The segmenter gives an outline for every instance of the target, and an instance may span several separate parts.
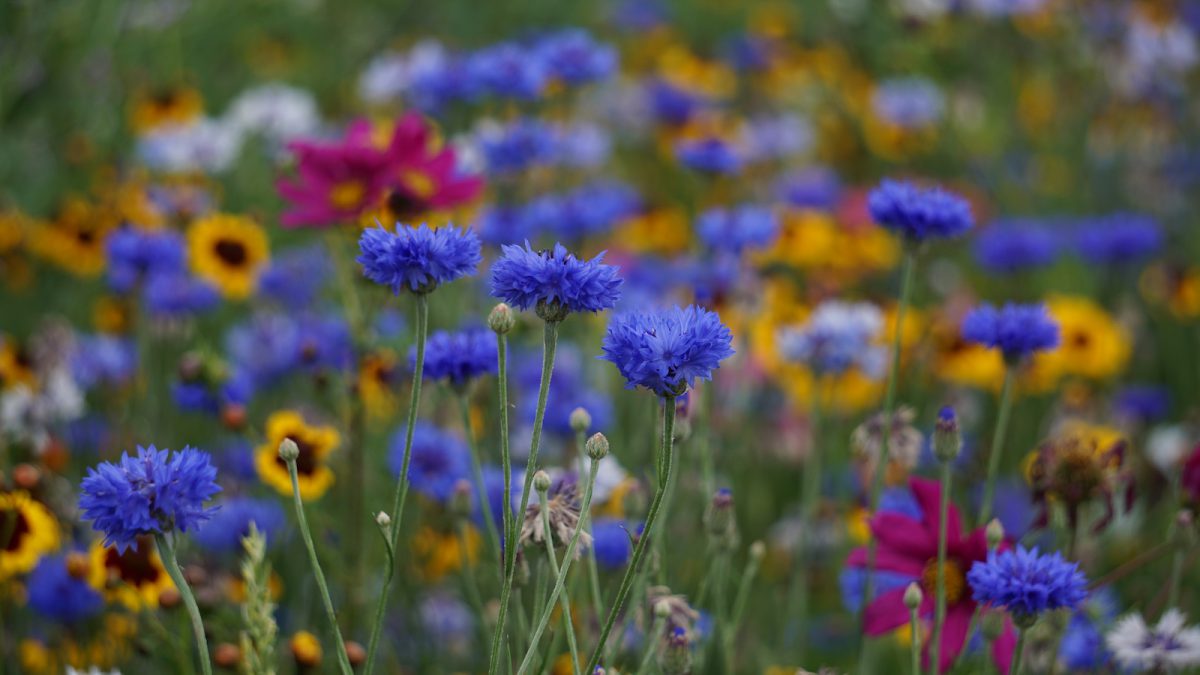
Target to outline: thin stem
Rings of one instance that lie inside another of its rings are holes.
[[[163,532],[155,533],[155,540],[160,558],[183,599],[192,627],[200,660],[201,670],[204,675],[212,675],[212,669],[207,640],[201,616],[194,596],[179,566],[173,542]]]
[[[320,565],[303,507],[298,484],[298,477],[295,459],[286,460],[293,489],[293,499],[299,527],[307,552],[327,618],[334,635],[339,666],[343,675],[352,675],[353,671],[349,663],[342,635],[333,606],[324,574]]]
[[[636,672],[640,674],[647,674],[651,672],[651,664],[660,644],[661,636],[665,629],[666,617],[656,617],[651,632],[647,636],[646,643],[646,647],[641,660],[640,666]]]
[[[467,394],[463,392],[456,396],[460,407],[464,429],[471,458],[473,472],[477,487],[479,500],[489,542],[492,549],[502,556],[500,540],[487,492],[477,445],[473,434],[470,413],[470,406]],[[500,560],[503,564],[503,556]]]
[[[1018,636],[1012,662],[1010,666],[1009,675],[1020,675],[1022,669],[1023,653],[1028,629],[1018,629]]]
[[[416,298],[416,350],[413,377],[406,426],[405,450],[401,469],[394,494],[391,516],[391,528],[389,538],[393,555],[397,549],[404,507],[409,487],[408,475],[414,431],[419,404],[425,357],[425,351],[428,329],[428,296],[420,293]],[[396,566],[391,563],[385,571],[383,587],[380,592],[370,636],[364,674],[369,675],[373,672],[391,584]]]
[[[735,601],[730,623],[732,631],[731,636],[735,633],[741,625],[741,621],[748,603],[754,580],[761,566],[761,556],[752,554],[747,563],[741,579]]]
[[[1012,389],[1015,376],[1015,368],[1010,365],[1006,367],[999,403],[999,410],[988,462],[988,467],[982,503],[977,525],[982,526],[988,522],[991,516],[995,487],[995,483],[1004,446],[1008,423],[1012,402]]]
[[[946,584],[945,571],[947,552],[948,518],[951,484],[951,461],[941,461],[941,496],[939,516],[937,569],[936,573],[935,622],[931,645],[931,654],[940,655],[941,651],[940,647],[946,612]],[[939,657],[933,657],[933,673],[937,674]]]
[[[664,471],[658,476],[658,485],[647,514],[642,534],[639,538],[629,565],[624,574],[613,604],[602,628],[597,645],[584,672],[591,673],[595,671],[615,622],[631,590],[633,579],[645,556],[662,503],[668,486],[673,464],[673,434],[675,419],[675,396],[667,396],[663,402],[664,427],[660,452],[664,459],[663,463]]]
[[[921,643],[920,638],[920,626],[918,614],[918,608],[915,607],[910,609],[910,651],[911,665],[910,672],[914,675],[920,675],[921,671],[920,664]]]
[[[529,453],[526,466],[523,489],[518,514],[523,516],[528,506],[543,426],[557,343],[559,322],[546,321],[544,326],[542,370]],[[513,523],[507,534],[506,545],[507,549],[506,572],[501,590],[499,611],[496,628],[492,643],[489,673],[498,672],[498,663],[514,576],[516,550],[515,535],[516,523],[514,518]],[[509,456],[507,450],[507,404],[503,389],[506,385],[503,373],[501,377],[502,395],[501,399],[502,413],[502,461],[507,463]],[[500,356],[502,368],[504,363],[504,352],[501,348]],[[506,483],[510,472],[510,467],[505,467]]]
[[[462,558],[460,568],[463,586],[469,603],[478,616],[483,616],[484,606],[475,576],[475,568],[470,562],[467,523],[465,519],[458,524],[457,531]],[[479,625],[484,640],[488,639],[489,635],[482,620]]]
[[[793,581],[795,585],[792,596],[798,618],[797,653],[797,662],[802,663],[806,662],[807,633],[806,628],[810,611],[810,586],[813,575],[813,567],[809,549],[805,540],[813,538],[816,520],[816,512],[820,495],[821,452],[821,392],[824,378],[819,376],[814,379],[812,406],[809,423],[810,429],[810,451],[801,486],[801,521],[803,525],[802,535],[797,542],[795,554]]]
[[[896,323],[891,347],[892,357],[886,388],[883,415],[883,428],[880,451],[872,480],[870,496],[870,514],[875,514],[878,508],[888,461],[891,422],[895,406],[903,342],[903,325],[912,290],[916,261],[915,251],[909,249],[904,256]],[[877,538],[871,536],[868,543],[867,570],[863,605],[864,609],[873,600],[874,590],[874,575],[877,552]],[[866,642],[864,638],[861,656],[865,656]],[[863,661],[860,657],[860,668]]]
[[[588,563],[587,567],[591,597],[593,609],[598,615],[603,605],[602,594],[599,579],[598,566],[595,555],[595,545],[588,547],[587,553]],[[585,433],[581,431],[576,434],[577,449],[582,463],[587,459]],[[588,522],[588,534],[591,535],[590,522],[590,507],[587,514]]]

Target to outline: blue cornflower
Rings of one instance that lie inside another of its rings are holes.
[[[676,148],[676,157],[684,166],[700,172],[715,174],[734,174],[740,170],[742,165],[742,159],[729,143],[721,139],[712,137],[682,142]]]
[[[659,122],[673,126],[682,126],[699,110],[703,107],[704,101],[692,93],[680,89],[664,81],[656,80],[647,85],[647,96],[650,109],[654,116]]]
[[[273,255],[270,265],[259,278],[258,287],[260,294],[291,310],[305,309],[315,302],[331,271],[326,252],[317,247],[305,247],[291,250],[279,255]]]
[[[718,314],[692,305],[686,308],[675,307],[657,312],[633,312],[616,316],[610,323],[602,345],[603,358],[613,363],[627,380],[629,388],[642,386],[662,396],[680,396],[698,379],[707,380],[722,360],[733,354],[731,332],[721,321]]]
[[[104,599],[89,583],[85,574],[74,573],[68,563],[72,555],[81,557],[84,565],[87,557],[77,554],[46,556],[41,559],[31,573],[26,583],[28,605],[38,613],[50,619],[64,623],[72,623],[94,616],[104,608]]]
[[[469,451],[462,439],[426,422],[418,421],[414,429],[408,478],[413,489],[435,501],[444,503],[452,496],[457,481],[465,479],[470,481],[470,466]],[[389,453],[389,465],[393,473],[398,476],[403,466],[406,435],[406,427],[402,426],[393,435]]]
[[[529,226],[525,209],[519,206],[494,205],[487,208],[480,213],[476,225],[479,231],[479,236],[484,243],[491,245],[509,244],[522,241],[537,235]]]
[[[195,539],[200,545],[211,551],[219,553],[240,553],[242,549],[241,539],[248,535],[251,522],[270,543],[286,525],[286,516],[281,506],[275,500],[244,497],[235,497],[220,503],[220,507],[206,526],[195,534]]]
[[[475,378],[498,371],[496,336],[488,329],[472,328],[458,332],[436,331],[427,339],[424,366],[424,378],[432,380],[446,379],[453,387],[462,387]],[[410,366],[415,366],[415,346],[409,353]]]
[[[855,366],[870,378],[881,378],[886,362],[886,349],[873,343],[883,327],[883,315],[876,306],[866,303],[844,303],[836,301],[827,301],[820,304],[800,327],[783,331],[779,338],[780,351],[787,359],[806,364],[817,374],[840,374]]]
[[[599,518],[593,521],[591,531],[595,558],[599,566],[609,569],[619,569],[628,564],[632,554],[633,545],[632,536],[636,528],[624,520],[613,518]]]
[[[1169,391],[1162,387],[1150,385],[1131,385],[1121,389],[1114,397],[1113,407],[1124,416],[1144,423],[1153,422],[1164,418],[1170,413],[1171,399]]]
[[[534,251],[527,240],[523,246],[507,245],[502,247],[503,256],[492,266],[491,295],[521,310],[536,308],[540,316],[547,321],[559,321],[569,312],[596,312],[611,308],[618,301],[621,282],[616,267],[603,264],[603,252],[590,260],[581,260],[559,243],[550,250]]]
[[[220,296],[214,287],[203,281],[181,272],[157,274],[143,287],[143,306],[152,317],[163,319],[181,319],[212,310],[220,304]]]
[[[885,179],[868,196],[868,208],[873,219],[880,225],[901,235],[908,241],[917,242],[935,238],[948,238],[961,235],[973,227],[973,218],[969,203],[958,195],[937,187],[923,188],[909,182]]]
[[[840,198],[842,187],[837,173],[826,167],[816,166],[783,175],[776,183],[776,192],[781,199],[795,207],[822,210],[832,210]]]
[[[1031,619],[1044,612],[1062,608],[1073,609],[1087,598],[1086,579],[1076,563],[1067,561],[1058,553],[1040,554],[1038,548],[1028,549],[1019,546],[1014,550],[988,553],[987,562],[975,562],[967,575],[975,601],[1006,609],[1016,620]]]
[[[347,370],[354,362],[353,342],[349,325],[343,317],[335,313],[320,315],[302,315],[296,323],[298,330],[296,364],[309,372],[320,373],[329,370]]]
[[[617,66],[617,55],[612,46],[596,42],[588,32],[578,29],[568,29],[543,38],[537,45],[537,51],[553,76],[567,84],[579,85],[602,80],[613,74]]]
[[[971,310],[963,319],[961,330],[964,340],[1001,350],[1006,361],[1012,362],[1024,356],[1056,347],[1059,343],[1059,327],[1043,305],[1022,305],[1009,303],[1000,308],[985,304]]]
[[[159,274],[176,272],[184,266],[185,246],[182,236],[172,230],[144,230],[132,227],[123,227],[113,232],[105,241],[107,264],[107,276],[110,287],[115,291],[123,293]]]
[[[118,464],[106,462],[89,469],[81,484],[80,508],[84,519],[93,521],[93,528],[105,533],[105,545],[114,545],[122,553],[131,546],[137,547],[136,539],[142,535],[194,529],[210,518],[214,509],[204,507],[204,503],[222,489],[215,482],[216,470],[208,453],[188,447],[173,454],[168,450],[158,450],[152,445],[148,448],[139,447],[136,458],[124,453]]]
[[[1033,268],[1049,266],[1057,260],[1060,252],[1060,239],[1050,230],[1035,223],[1019,221],[1003,221],[981,231],[976,238],[974,246],[974,257],[983,269],[996,274],[1011,274]]]
[[[276,383],[291,373],[298,364],[298,357],[301,351],[301,328],[296,318],[288,314],[277,312],[261,312],[253,315],[245,321],[230,327],[225,337],[225,347],[229,362],[252,379],[257,386],[264,387]]]
[[[728,209],[722,208],[709,209],[699,216],[697,223],[697,234],[709,246],[715,249],[729,250],[735,253],[752,248],[763,248],[773,243],[779,232],[779,223],[774,212],[769,208],[748,204]]]
[[[1164,242],[1163,232],[1158,222],[1149,216],[1130,213],[1121,213],[1093,219],[1079,226],[1076,243],[1078,252],[1085,259],[1093,263],[1110,264],[1136,262],[1150,257],[1160,250]]]
[[[469,67],[473,79],[488,95],[532,101],[541,95],[549,78],[550,72],[544,60],[534,51],[512,43],[500,43],[471,54]]]
[[[481,259],[479,240],[473,232],[452,227],[443,227],[433,230],[424,224],[414,227],[397,224],[395,233],[390,232],[382,226],[366,229],[359,239],[361,254],[356,260],[363,266],[365,276],[376,283],[391,287],[396,295],[404,288],[416,294],[429,293],[439,285],[473,273]]]
[[[494,174],[503,174],[519,172],[540,164],[549,164],[558,156],[558,143],[556,131],[544,122],[530,117],[516,121],[504,128],[488,129],[479,137],[479,146],[488,172]]]
[[[596,181],[579,187],[566,195],[562,203],[559,217],[556,221],[548,223],[549,227],[545,230],[562,240],[578,241],[587,237],[605,234],[618,222],[636,213],[641,205],[641,199],[636,190],[627,185],[614,181]]]
[[[135,341],[122,337],[100,334],[79,337],[70,359],[72,374],[79,385],[86,389],[102,384],[121,385],[131,380],[138,364]]]

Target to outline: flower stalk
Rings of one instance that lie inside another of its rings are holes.
[[[1015,378],[1015,366],[1006,364],[1004,380],[1000,395],[998,416],[991,446],[983,497],[978,522],[979,526],[985,524],[991,517],[995,491],[995,483],[1005,442],[1009,417],[1011,411],[1013,382]]]
[[[202,620],[196,600],[178,564],[174,543],[165,533],[157,532],[154,536],[159,555],[170,577],[181,595],[193,630],[203,675],[212,675],[212,669],[207,640]]]

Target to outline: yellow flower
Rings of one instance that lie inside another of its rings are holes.
[[[29,225],[29,218],[21,212],[13,210],[0,211],[0,255],[5,255],[14,252],[22,243]]]
[[[597,517],[625,518],[625,497],[638,488],[638,480],[632,477],[626,477],[613,488],[604,502],[593,506],[593,512]]]
[[[256,467],[261,480],[286,496],[292,495],[292,487],[287,465],[278,455],[278,449],[281,442],[290,438],[298,446],[300,453],[296,462],[300,497],[305,500],[320,499],[334,482],[334,474],[325,462],[326,458],[340,443],[340,436],[335,428],[328,426],[309,426],[300,413],[289,410],[274,412],[268,419],[266,425],[266,441],[256,450]]]
[[[113,296],[103,296],[96,299],[92,308],[92,321],[97,331],[112,334],[123,334],[131,329],[133,321],[132,317],[133,311],[128,302],[121,298]]]
[[[87,278],[97,276],[103,271],[106,261],[105,240],[117,223],[112,214],[81,197],[73,196],[66,199],[61,206],[57,216],[52,222],[31,229],[29,242],[30,250],[42,259],[76,276]]]
[[[203,109],[203,101],[198,91],[187,87],[165,87],[154,91],[143,91],[136,97],[130,115],[130,124],[135,131],[141,133],[147,132],[163,126],[174,125],[185,125],[195,121],[200,117]]]
[[[320,664],[323,657],[323,651],[318,639],[313,633],[301,630],[295,633],[291,639],[289,645],[293,657],[299,665],[305,668],[312,668]]]
[[[269,260],[268,240],[262,229],[249,217],[226,214],[216,214],[196,220],[189,228],[187,234],[190,267],[197,276],[210,282],[225,296],[232,299],[243,299],[249,296],[255,288],[259,276]]]
[[[699,58],[682,45],[674,45],[663,51],[658,60],[658,68],[664,79],[675,87],[712,98],[724,98],[733,94],[736,87],[736,75],[729,66],[719,61],[711,61]]]
[[[1165,305],[1174,316],[1180,319],[1189,320],[1200,317],[1200,266],[1176,266],[1165,263],[1159,263],[1147,268],[1141,277],[1139,285],[1142,295],[1150,302],[1161,305]]]
[[[631,252],[669,256],[677,254],[686,250],[690,242],[691,234],[686,215],[680,208],[659,208],[631,217],[618,225],[614,239]]]
[[[396,408],[396,397],[394,389],[399,370],[395,353],[387,348],[365,354],[359,370],[358,389],[368,416],[373,419],[388,419]]]
[[[997,392],[1002,388],[1005,372],[1005,365],[1000,351],[963,340],[958,324],[942,321],[934,325],[932,332],[934,349],[933,370],[935,377],[949,384]],[[1051,391],[1059,381],[1061,373],[1060,361],[1043,354],[1036,354],[1033,358],[1024,360],[1019,364],[1016,379],[1016,390],[1025,393],[1045,393]]]
[[[425,580],[435,583],[448,574],[462,568],[465,559],[473,565],[478,556],[481,540],[478,530],[468,524],[465,537],[460,537],[456,531],[441,532],[428,526],[421,527],[414,535],[412,549],[419,563],[419,572]]]
[[[912,128],[894,124],[869,113],[864,120],[863,126],[864,138],[869,149],[877,156],[893,161],[899,161],[933,150],[937,141],[937,128],[933,124]]]
[[[1074,296],[1053,296],[1046,301],[1048,311],[1060,326],[1060,343],[1059,347],[1038,357],[1055,362],[1064,374],[1081,376],[1094,379],[1107,379],[1123,371],[1131,354],[1131,339],[1126,329],[1094,302],[1086,298]]]
[[[20,385],[35,389],[37,385],[37,379],[31,355],[26,347],[10,336],[0,335],[0,390]]]
[[[871,225],[852,229],[841,226],[828,214],[817,211],[792,209],[785,211],[781,220],[780,235],[771,249],[762,254],[762,262],[784,264],[815,273],[825,280],[847,284],[896,267],[900,251],[896,239],[881,228]]]
[[[28,493],[23,491],[0,492],[0,581],[29,572],[45,554],[57,549],[60,544],[60,528],[54,516],[45,505],[32,499]]]
[[[131,547],[121,554],[116,547],[107,547],[100,541],[94,542],[89,551],[89,563],[88,580],[91,585],[103,594],[107,601],[122,605],[134,612],[158,607],[162,592],[176,588],[162,563],[151,537],[140,537],[135,548]]]

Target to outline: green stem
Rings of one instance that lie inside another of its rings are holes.
[[[595,556],[595,546],[590,546],[587,551],[588,565],[589,588],[594,611],[599,614],[603,602],[599,579],[598,566]],[[581,463],[587,460],[585,432],[577,432],[576,441]],[[588,533],[591,534],[590,525],[590,506],[585,515],[588,520]]]
[[[1173,557],[1166,608],[1178,608],[1181,588],[1185,557],[1185,552],[1182,547],[1178,547]]]
[[[166,534],[160,532],[155,534],[155,540],[159,555],[168,573],[181,595],[191,623],[199,656],[202,673],[206,675],[212,675],[212,669],[207,640],[201,616],[194,596],[179,566],[176,556],[175,548],[172,541]]]
[[[978,522],[979,527],[985,525],[991,517],[995,488],[995,483],[998,473],[1000,461],[1003,451],[1012,401],[1012,390],[1015,377],[1015,366],[1006,366],[1004,380],[1000,396],[998,418],[991,445],[983,497]]]
[[[465,392],[457,396],[460,407],[464,429],[471,458],[473,472],[477,486],[479,500],[484,521],[485,520],[489,543],[493,551],[502,556],[501,544],[487,492],[477,445],[473,435],[470,414],[470,408],[468,397]],[[500,560],[503,564],[503,556]]]
[[[951,461],[941,461],[941,496],[939,516],[938,543],[938,552],[936,576],[935,621],[931,645],[931,654],[936,655],[931,658],[933,675],[937,675],[939,664],[940,646],[946,613],[946,584],[945,571],[947,552],[948,519],[951,485]]]
[[[526,466],[523,489],[518,514],[523,517],[528,506],[543,426],[557,343],[559,322],[546,321],[544,326],[542,370],[530,448]],[[492,642],[489,673],[498,673],[498,661],[515,571],[516,541],[515,535],[516,523],[515,517],[506,540],[506,573],[501,590],[499,612]],[[507,463],[509,456],[507,449],[507,414],[506,395],[502,392],[506,385],[503,373],[501,379],[502,395],[501,399],[502,413],[502,461]],[[505,466],[506,490],[510,468]],[[504,352],[501,348],[500,356],[502,367],[504,363]]]
[[[1013,658],[1008,675],[1020,675],[1022,668],[1023,655],[1028,629],[1018,629],[1018,636],[1016,646],[1013,654]]]
[[[462,552],[461,567],[460,566],[463,586],[469,603],[478,616],[483,617],[484,606],[475,575],[475,568],[471,563],[467,553],[469,546],[467,523],[464,519],[459,523],[458,528],[459,545]],[[482,639],[487,640],[490,635],[487,631],[483,621],[479,621],[479,627],[482,634]]]
[[[634,576],[641,564],[652,537],[653,527],[660,511],[669,482],[673,463],[673,434],[675,419],[675,396],[668,396],[663,399],[663,432],[660,450],[660,455],[665,459],[662,463],[664,470],[658,477],[658,485],[647,514],[642,534],[639,538],[630,562],[623,576],[611,609],[603,625],[597,645],[584,672],[591,673],[595,671],[615,622],[630,592]]]
[[[327,618],[334,635],[339,666],[343,675],[352,675],[353,671],[349,663],[341,631],[329,592],[325,576],[320,565],[305,514],[298,484],[298,477],[295,458],[286,461],[293,489],[293,499],[299,527],[307,552]]]
[[[921,671],[920,664],[921,643],[920,638],[920,626],[918,614],[918,608],[915,607],[910,610],[910,651],[911,665],[910,672],[914,675],[920,675]]]
[[[641,660],[639,669],[636,672],[640,674],[647,674],[651,673],[651,665],[654,657],[658,650],[662,635],[665,629],[666,617],[656,617],[652,628],[652,632],[646,636],[646,647]]]
[[[883,414],[883,430],[879,455],[872,480],[870,496],[870,514],[875,514],[878,508],[888,462],[891,421],[895,406],[903,342],[903,325],[912,290],[916,261],[915,251],[908,249],[904,257],[896,323],[891,348],[892,356],[885,394]],[[864,609],[873,600],[874,590],[874,575],[877,552],[877,538],[871,536],[868,543],[867,570],[863,600]],[[865,656],[867,642],[864,635],[860,657],[860,667]]]
[[[405,452],[393,499],[389,539],[393,556],[398,547],[403,511],[409,487],[408,475],[415,424],[419,406],[428,328],[428,295],[419,293],[416,297],[416,351],[413,378],[406,424]],[[380,592],[370,636],[364,674],[370,675],[373,671],[377,654],[379,639],[382,631],[390,587],[395,571],[395,565],[391,563],[385,571],[383,587]]]
[[[747,605],[754,580],[761,566],[761,556],[752,554],[748,561],[740,582],[734,605],[732,616],[730,623],[732,631],[731,635],[737,631],[740,626]]]
[[[801,486],[801,521],[803,525],[803,535],[797,542],[795,554],[793,581],[795,586],[792,596],[798,618],[797,653],[797,663],[805,663],[808,616],[810,612],[810,587],[813,575],[813,567],[805,541],[811,539],[815,530],[816,514],[820,493],[821,447],[820,427],[821,423],[821,394],[824,377],[815,377],[814,389],[810,419],[810,451]]]

